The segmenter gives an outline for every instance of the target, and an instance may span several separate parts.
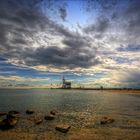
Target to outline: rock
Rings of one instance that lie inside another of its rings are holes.
[[[8,114],[5,112],[0,112],[0,116],[3,116]]]
[[[104,116],[100,122],[100,124],[109,124],[114,122],[115,120],[111,118],[105,117]]]
[[[40,118],[34,117],[30,117],[27,119],[33,122],[38,125],[44,121]]]
[[[34,116],[31,116],[27,118],[29,120],[34,122],[35,118]]]
[[[6,117],[6,119],[2,120],[0,123],[0,128],[3,129],[8,129],[13,127],[17,124],[18,120],[19,116],[20,118],[20,113],[17,111],[9,111]]]
[[[10,127],[8,124],[8,123],[7,119],[3,119],[5,120],[1,120],[0,123],[0,129],[3,129],[1,130],[5,129],[9,129]]]
[[[42,123],[43,121],[43,120],[39,118],[35,118],[34,123],[38,125]]]
[[[45,120],[53,120],[55,118],[54,115],[50,114],[51,115],[47,115],[43,118],[45,118]]]
[[[33,114],[35,112],[32,110],[26,110],[26,114]]]
[[[17,121],[17,118],[11,118],[9,119],[5,119],[0,122],[0,129],[6,130],[7,129],[13,128],[17,123],[18,119]]]
[[[16,125],[18,120],[16,119],[18,118],[11,118],[13,119],[8,119],[8,124],[13,127]]]
[[[51,109],[50,114],[55,115],[56,115],[56,111],[55,110],[52,110]]]
[[[63,133],[67,133],[71,127],[72,126],[68,125],[60,124],[62,125],[58,125],[54,128],[57,130]]]
[[[2,126],[6,124],[7,119],[3,119],[5,120],[0,120],[0,126]]]
[[[12,118],[19,118],[20,116],[20,112],[16,111],[9,111],[7,115],[7,119]]]
[[[111,118],[109,118],[108,121],[108,123],[113,123],[115,120]]]
[[[100,121],[100,124],[107,124],[107,120],[104,119]]]

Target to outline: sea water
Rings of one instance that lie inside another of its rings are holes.
[[[115,119],[115,122],[110,126],[114,127],[135,128],[140,128],[140,94],[130,93],[119,93],[107,91],[95,90],[73,90],[51,89],[0,89],[0,111],[4,111],[7,112],[11,110],[15,110],[20,111],[24,116],[27,109],[32,109],[38,113],[47,114],[50,110],[54,110],[58,112],[60,118],[55,121],[60,121],[68,123],[76,127],[88,127],[86,128],[95,127],[99,127],[100,123],[100,119],[105,116]]]

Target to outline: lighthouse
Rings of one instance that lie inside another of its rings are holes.
[[[64,77],[63,75],[62,82],[63,82],[62,87],[64,89],[71,89],[71,82],[67,82]]]

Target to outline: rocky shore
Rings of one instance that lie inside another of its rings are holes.
[[[18,111],[12,110],[8,112],[0,112],[0,140],[94,140],[119,140],[117,139],[137,140],[140,138],[140,134],[139,133],[140,127],[132,127],[131,123],[134,123],[127,120],[130,127],[123,128],[119,127],[116,127],[115,123],[118,124],[116,123],[120,120],[107,116],[102,116],[96,119],[93,116],[94,120],[93,123],[92,123],[84,118],[84,116],[80,115],[78,122],[79,121],[81,120],[81,125],[76,125],[71,121],[65,121],[64,117],[65,118],[70,119],[68,120],[76,119],[76,117],[60,113],[58,111],[52,110],[45,114],[39,112],[39,113],[34,110],[30,109],[29,109],[24,112],[20,112]],[[137,121],[137,126],[139,126],[139,124]],[[86,121],[86,126],[85,124]]]
[[[13,110],[11,111],[7,112],[9,113],[4,112],[0,112],[0,116],[4,117],[3,118],[0,122],[0,128],[1,130],[5,130],[14,129],[16,126],[18,122],[21,119],[20,114],[21,116],[20,112]],[[44,120],[42,117],[38,117],[38,115],[31,115],[35,113],[35,111],[31,110],[27,109],[29,110],[26,110],[27,118],[27,120],[30,120],[30,123],[35,123],[33,124],[38,125],[42,123],[44,121],[42,120],[50,121],[55,119],[56,115],[56,111],[50,111],[50,113],[44,116]],[[67,124],[68,125],[64,124],[60,124],[56,126],[55,129],[55,130],[59,131],[63,133],[67,133],[69,130],[71,126]]]

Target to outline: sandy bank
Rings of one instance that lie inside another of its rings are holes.
[[[139,130],[135,130],[115,128],[104,128],[94,129],[96,128],[88,129],[77,129],[73,128],[66,134],[64,134],[59,132],[53,131],[55,132],[50,131],[34,133],[35,132],[30,133],[20,132],[4,131],[0,131],[0,140],[124,140],[139,140],[140,138]]]

